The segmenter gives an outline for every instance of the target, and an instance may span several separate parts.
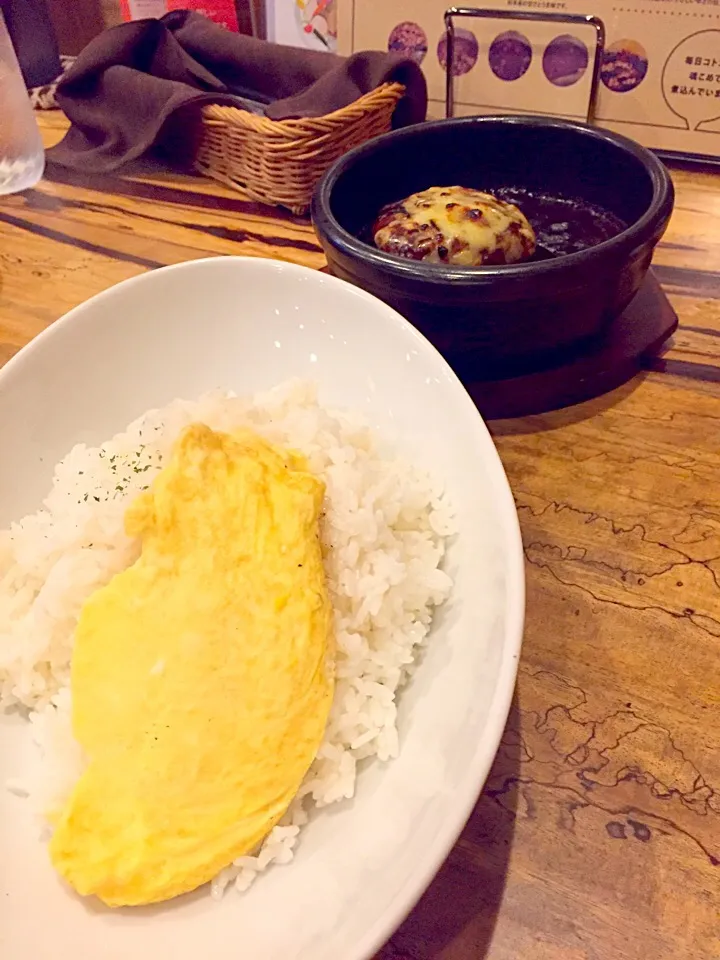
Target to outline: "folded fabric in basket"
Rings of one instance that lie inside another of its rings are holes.
[[[169,135],[177,136],[175,119],[186,117],[185,108],[217,103],[239,106],[278,119],[321,116],[347,105],[383,83],[397,81],[407,89],[395,112],[392,125],[400,127],[424,120],[427,106],[426,84],[420,67],[410,58],[378,52],[357,53],[349,58],[277,45],[227,31],[195,12],[175,11],[158,20],[141,20],[109,29],[89,43],[57,87],[57,102],[73,124],[62,141],[47,152],[50,160],[69,167],[98,172],[111,170],[137,157]]]

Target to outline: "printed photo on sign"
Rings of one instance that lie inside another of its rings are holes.
[[[337,16],[337,0],[266,0],[266,16],[268,39],[277,43],[317,50],[335,52],[337,48],[338,25]]]

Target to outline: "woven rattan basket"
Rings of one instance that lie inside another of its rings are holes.
[[[400,83],[388,83],[377,88],[346,107],[322,117],[275,121],[229,106],[212,105],[204,108],[201,137],[195,157],[195,167],[203,173],[229,186],[244,189],[256,199],[285,207],[298,214],[307,212],[315,185],[331,164],[350,149],[390,128],[392,115],[405,89]]]

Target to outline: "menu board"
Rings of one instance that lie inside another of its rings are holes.
[[[604,0],[485,0],[484,9],[594,15],[603,22],[606,34],[592,123],[625,134],[655,150],[720,158],[720,0],[635,0],[626,4]],[[456,18],[454,67],[455,115],[507,113],[537,113],[582,118],[595,54],[595,34],[590,26],[524,20]],[[347,54],[364,49],[388,49],[407,53],[421,64],[427,78],[430,98],[429,117],[445,116],[445,40],[444,15],[448,0],[338,0],[338,52]]]

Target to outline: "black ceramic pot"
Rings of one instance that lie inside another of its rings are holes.
[[[459,373],[514,373],[535,367],[565,351],[576,349],[601,333],[635,296],[648,270],[655,246],[665,231],[673,207],[674,193],[671,179],[661,162],[647,150],[622,136],[583,124],[539,117],[468,117],[422,124],[383,135],[351,151],[332,166],[317,188],[312,205],[313,222],[333,273],[377,295],[409,319],[450,359]],[[594,247],[554,259],[507,266],[464,268],[410,261],[386,254],[360,239],[382,205],[428,187],[456,184],[483,189],[511,186],[587,201],[607,209],[630,226],[622,233]]]

